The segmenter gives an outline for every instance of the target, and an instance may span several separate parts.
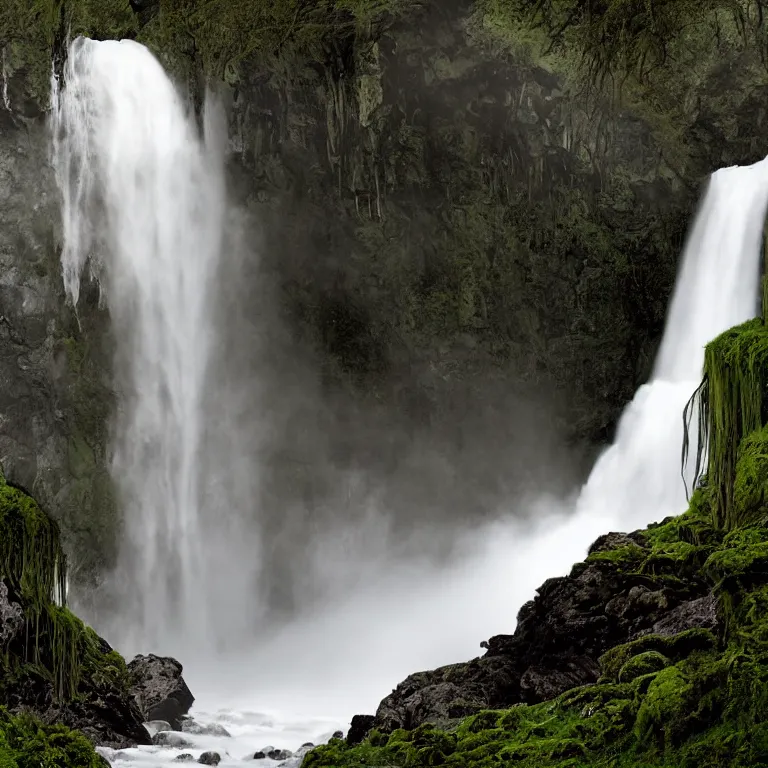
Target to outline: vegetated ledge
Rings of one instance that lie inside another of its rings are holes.
[[[758,350],[768,347],[768,331],[759,319],[725,333],[708,346],[704,386],[699,391],[702,434],[709,452],[708,474],[700,482],[685,513],[628,535],[611,533],[600,538],[567,577],[548,580],[521,610],[515,635],[491,638],[483,658],[411,676],[382,702],[375,717],[356,716],[346,741],[335,740],[310,752],[303,768],[358,766],[517,766],[533,768],[644,768],[755,768],[768,764],[768,458],[764,377],[767,369]],[[723,429],[722,424],[739,424],[739,447],[735,455],[716,444],[734,433]],[[742,390],[724,398],[717,383],[736,377]]]
[[[130,689],[130,678],[124,659],[65,607],[66,561],[61,548],[58,525],[23,491],[7,484],[0,473],[0,767],[7,768],[34,766],[91,767],[105,764],[94,750],[94,743],[120,747],[151,742]]]

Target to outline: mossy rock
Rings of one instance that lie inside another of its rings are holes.
[[[704,378],[698,394],[699,408],[699,455],[703,455],[702,444],[707,448],[707,476],[714,492],[713,515],[715,527],[727,531],[749,523],[759,514],[763,504],[766,469],[764,456],[768,435],[762,430],[768,419],[768,329],[759,318],[728,330],[707,345],[705,352]]]
[[[123,658],[107,646],[95,632],[66,608],[67,563],[61,545],[58,525],[39,506],[36,501],[21,489],[8,485],[0,474],[0,578],[9,588],[10,599],[19,603],[24,613],[26,628],[23,637],[15,639],[0,657],[0,673],[7,675],[30,663],[49,676],[56,696],[63,700],[71,700],[76,696],[83,681],[109,684],[123,691],[127,684],[127,672]]]
[[[15,594],[21,599],[38,606],[64,599],[66,580],[66,558],[61,547],[59,525],[41,510],[38,504],[22,490],[8,484],[0,473],[0,579],[4,580]]]
[[[610,679],[617,680],[623,667],[634,657],[652,651],[674,661],[684,658],[697,651],[707,651],[716,647],[717,641],[713,633],[706,629],[694,628],[670,637],[652,634],[644,636],[630,642],[613,648],[601,656],[599,661],[603,675]]]
[[[632,682],[639,677],[660,671],[670,665],[670,660],[665,656],[657,651],[652,650],[641,653],[629,659],[621,668],[618,674],[618,678],[619,682],[624,683]]]

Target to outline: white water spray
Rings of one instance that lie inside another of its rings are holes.
[[[203,555],[205,532],[202,524],[201,485],[205,480],[201,452],[204,423],[203,399],[213,338],[209,317],[211,293],[221,249],[225,209],[222,154],[217,143],[216,114],[206,110],[203,137],[163,69],[145,47],[130,41],[96,42],[78,38],[70,48],[61,90],[54,82],[54,165],[63,199],[64,248],[61,256],[66,294],[77,307],[82,276],[87,264],[100,285],[109,308],[117,347],[116,377],[119,390],[112,470],[126,524],[117,579],[126,581],[120,595],[121,642],[147,648],[167,647],[169,636],[202,635],[209,624],[204,595],[215,564]]]

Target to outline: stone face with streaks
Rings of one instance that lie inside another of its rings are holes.
[[[10,601],[7,586],[0,580],[0,649],[8,646],[17,636],[22,630],[24,626],[24,616],[21,606],[17,603]]]

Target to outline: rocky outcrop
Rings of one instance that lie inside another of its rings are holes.
[[[131,696],[110,681],[91,680],[83,685],[76,701],[62,701],[56,694],[53,685],[48,681],[27,671],[21,678],[3,685],[2,701],[12,712],[32,714],[43,723],[50,725],[64,725],[85,735],[94,745],[120,749],[153,743],[142,723],[143,719]]]
[[[128,672],[124,660],[107,643],[63,606],[63,588],[67,578],[66,560],[59,537],[59,527],[28,495],[6,483],[0,474],[0,646],[0,706],[14,715],[31,715],[43,725],[64,726],[82,732],[95,744],[118,748],[152,743],[142,723],[142,716],[128,687]]]
[[[153,721],[162,720],[170,723],[172,730],[182,731],[182,717],[188,713],[194,701],[194,697],[182,677],[183,667],[177,660],[169,657],[161,657],[151,654],[146,656],[140,655],[136,657],[127,665],[131,679],[131,693],[145,721]]]
[[[73,582],[92,579],[109,561],[114,547],[115,521],[111,485],[105,464],[107,423],[111,400],[109,376],[108,323],[104,312],[98,308],[98,291],[87,287],[77,315],[66,305],[58,255],[59,227],[58,195],[49,163],[48,130],[38,111],[34,114],[19,90],[24,77],[7,74],[8,101],[0,100],[0,469],[9,481],[35,492],[37,499],[61,521],[64,544],[70,556]]]
[[[672,636],[693,628],[718,630],[714,598],[705,579],[690,577],[692,563],[703,562],[707,548],[686,552],[686,559],[655,555],[646,533],[608,534],[595,541],[585,562],[576,565],[568,576],[549,579],[538,589],[536,597],[521,607],[513,635],[498,635],[481,644],[487,651],[482,658],[410,676],[382,701],[374,718],[357,717],[351,744],[362,741],[361,732],[375,728],[387,734],[401,727],[410,730],[428,722],[444,724],[483,710],[549,701],[576,687],[596,683],[601,675],[600,659],[609,649],[648,635]]]

